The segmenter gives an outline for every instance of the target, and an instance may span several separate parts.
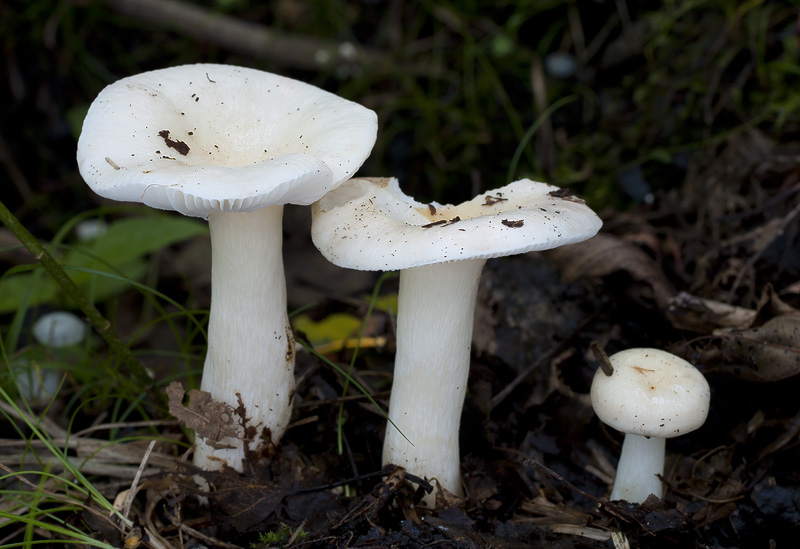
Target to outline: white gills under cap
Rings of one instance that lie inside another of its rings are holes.
[[[88,111],[78,143],[78,164],[81,175],[97,194],[115,200],[141,202],[155,208],[173,210],[189,216],[205,217],[216,212],[248,212],[272,205],[310,204],[353,175],[371,152],[377,133],[377,117],[372,110],[305,83],[262,71],[228,65],[196,64],[151,71],[119,80],[102,90]]]
[[[472,259],[486,259],[552,248],[585,240],[596,234],[602,224],[598,216],[581,200],[555,186],[524,179],[485,193],[459,205],[422,204],[403,194],[396,178],[355,178],[326,195],[312,206],[312,237],[316,246],[327,259],[338,266],[362,270],[398,270],[444,262]]]
[[[623,350],[608,358],[614,371],[609,377],[599,368],[594,377],[591,389],[591,401],[596,414],[602,422],[622,432],[648,437],[672,438],[695,430],[705,422],[710,406],[710,388],[704,376],[690,363],[670,353],[657,349],[645,348]]]

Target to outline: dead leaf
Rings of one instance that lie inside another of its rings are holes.
[[[229,404],[214,400],[210,393],[194,389],[189,391],[189,402],[187,406],[183,404],[185,393],[183,385],[176,381],[172,381],[166,389],[168,399],[169,413],[195,432],[199,436],[206,439],[206,443],[215,448],[224,448],[230,446],[222,442],[225,438],[240,438],[239,418],[237,412]]]
[[[800,373],[800,317],[793,315],[780,315],[769,320],[761,326],[747,330],[737,331],[726,334],[721,341],[721,348],[729,368],[741,379],[747,381],[770,382],[786,379]]]
[[[459,508],[463,508],[465,504],[465,499],[459,497],[452,493],[442,486],[436,480],[436,485],[438,489],[435,496],[437,509]]]
[[[265,481],[260,481],[254,478],[245,476],[237,478],[230,478],[223,484],[218,484],[221,488],[213,492],[209,498],[214,504],[218,511],[216,517],[224,529],[245,532],[255,529],[259,529],[259,525],[267,521],[275,514],[288,492],[288,487]]]
[[[668,318],[674,327],[699,333],[711,334],[720,329],[729,329],[744,330],[761,325],[771,318],[780,315],[799,315],[798,311],[781,300],[770,284],[766,284],[755,310],[732,305],[723,302],[696,296],[683,292],[678,293],[669,302],[666,312]]]
[[[544,494],[540,494],[531,499],[523,501],[520,505],[520,510],[534,517],[524,519],[543,527],[558,524],[583,525],[591,523],[593,516],[571,507],[563,503],[554,503],[548,500]]]
[[[618,272],[624,272],[635,281],[642,284],[660,309],[666,308],[675,291],[658,264],[646,253],[638,247],[611,234],[599,233],[594,237],[581,243],[564,246],[546,252],[547,258],[560,273],[564,281],[569,282],[582,278],[602,278]]]
[[[114,523],[114,519],[102,515],[102,514],[85,509],[81,515],[82,520],[86,523],[89,528],[96,533],[97,537],[113,546],[120,547],[122,543],[123,535],[121,529]]]
[[[771,284],[767,284],[756,306],[756,315],[749,327],[756,327],[762,325],[771,318],[782,315],[789,315],[800,316],[800,312],[783,301],[774,290]]]
[[[752,323],[756,316],[756,310],[735,306],[722,302],[703,298],[689,294],[685,292],[680,292],[669,301],[665,314],[673,326],[679,329],[700,333],[709,334],[720,328],[730,328],[741,329],[749,327]]]

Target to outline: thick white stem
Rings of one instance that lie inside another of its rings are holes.
[[[647,437],[631,434],[626,434],[624,440],[613,489],[610,496],[610,500],[624,500],[634,503],[642,503],[651,494],[661,498],[663,493],[662,481],[656,475],[663,475],[666,439],[658,437]]]
[[[241,431],[238,439],[231,437],[222,442],[227,448],[214,448],[205,440],[198,438],[194,458],[195,464],[208,470],[220,469],[223,463],[241,471],[244,453],[242,436],[247,436],[250,450],[257,452],[280,439],[290,419],[294,389],[294,342],[286,311],[286,292],[282,253],[282,206],[273,206],[249,213],[214,213],[209,218],[212,248],[212,298],[208,331],[208,347],[201,387],[216,399],[237,408],[240,394],[248,418],[247,429],[254,437]]]
[[[383,464],[391,463],[405,467],[408,471],[421,477],[436,478],[440,485],[456,495],[462,495],[458,433],[469,370],[473,320],[479,279],[485,260],[467,260],[408,269],[401,272],[398,301],[397,334],[397,348],[389,412],[389,417],[396,426],[387,425],[383,454]],[[431,507],[435,500],[432,494],[424,502]]]

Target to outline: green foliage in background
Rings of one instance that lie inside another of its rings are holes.
[[[76,243],[70,246],[62,245],[63,253],[58,260],[68,271],[78,286],[96,301],[103,301],[129,287],[129,282],[141,279],[147,269],[147,256],[166,247],[193,237],[208,234],[207,224],[198,220],[175,215],[154,214],[142,217],[131,217],[112,222],[105,233],[90,241]],[[0,282],[0,312],[13,312],[24,306],[30,307],[46,303],[55,305],[63,301],[57,286],[50,278],[41,276],[37,269],[26,267],[10,269]],[[116,277],[105,277],[103,273],[111,273]]]

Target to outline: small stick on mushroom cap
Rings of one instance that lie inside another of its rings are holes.
[[[593,341],[590,347],[598,362],[599,367],[602,372],[607,376],[612,376],[614,371],[613,367],[610,362],[609,358],[604,349],[600,345],[598,341]]]

